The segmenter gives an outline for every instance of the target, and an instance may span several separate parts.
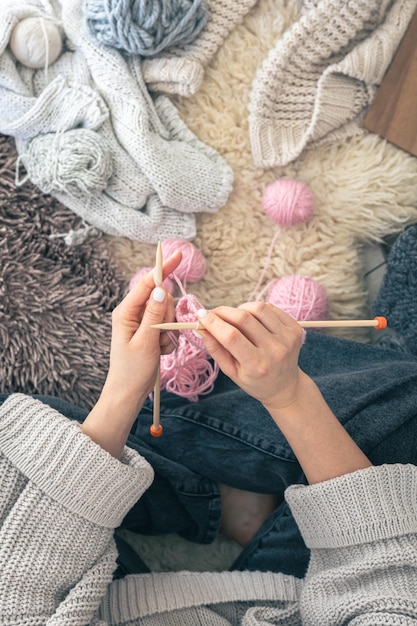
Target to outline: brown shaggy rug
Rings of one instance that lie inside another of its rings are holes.
[[[89,409],[99,395],[107,368],[111,322],[111,311],[121,298],[124,285],[117,273],[114,263],[101,235],[90,235],[82,244],[67,246],[62,236],[50,239],[50,235],[67,233],[79,229],[81,220],[51,197],[44,195],[28,181],[21,187],[15,185],[16,152],[12,138],[0,136],[0,392],[19,392],[55,395]]]

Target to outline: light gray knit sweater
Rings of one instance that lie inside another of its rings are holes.
[[[17,394],[8,399],[0,408],[0,626],[118,625],[223,626],[238,624],[250,626],[315,624],[320,625],[417,624],[417,468],[410,465],[395,465],[370,468],[313,486],[294,486],[287,489],[286,496],[305,540],[313,552],[305,581],[278,574],[241,572],[201,573],[187,572],[133,576],[111,582],[116,555],[112,531],[153,480],[153,472],[148,463],[135,452],[126,448],[121,461],[116,460],[82,433],[79,426],[36,400]]]
[[[232,189],[233,173],[229,165],[215,150],[201,142],[185,125],[173,103],[165,95],[151,99],[143,80],[140,59],[135,56],[126,58],[116,49],[100,45],[89,37],[84,21],[83,0],[0,0],[0,132],[14,137],[19,156],[30,180],[46,193],[51,194],[91,225],[111,235],[123,236],[148,243],[156,243],[159,239],[178,238],[192,239],[196,233],[196,213],[214,212],[224,205]],[[40,18],[58,26],[63,32],[64,50],[57,60],[46,69],[32,69],[16,62],[8,44],[17,25],[29,17]]]

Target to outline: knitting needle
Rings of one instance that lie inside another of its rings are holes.
[[[150,434],[154,437],[160,437],[163,431],[163,427],[160,423],[160,365],[158,365],[156,375],[153,397],[153,422],[150,428]],[[156,285],[161,285],[163,280],[163,273],[162,266],[163,268],[162,249],[161,242],[158,241],[156,253],[155,274],[155,281]]]
[[[357,327],[373,327],[379,330],[383,329],[387,327],[387,322],[386,317],[378,316],[371,320],[348,320],[298,321],[299,325],[304,328]],[[167,331],[168,330],[197,330],[204,329],[204,325],[199,321],[195,322],[163,323],[154,325],[151,327]]]

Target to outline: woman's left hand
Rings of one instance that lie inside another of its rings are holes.
[[[169,354],[174,347],[167,333],[162,333],[157,329],[153,329],[150,325],[175,320],[175,310],[172,296],[159,286],[155,286],[153,272],[148,272],[134,287],[114,310],[112,317],[112,334],[109,370],[105,386],[110,386],[121,395],[122,391],[126,395],[144,399],[152,390],[155,382],[156,370],[159,363],[160,354]],[[181,253],[177,252],[163,264],[163,274],[164,278],[175,271],[181,260]]]
[[[115,456],[119,456],[122,451],[131,427],[144,401],[154,387],[161,354],[168,354],[174,347],[167,334],[150,326],[166,321],[171,322],[175,319],[175,311],[173,299],[162,287],[155,285],[153,272],[148,272],[133,288],[115,309],[112,316],[112,334],[109,371],[99,399],[82,426],[85,433]],[[177,252],[163,263],[163,278],[175,271],[181,261],[181,252]]]

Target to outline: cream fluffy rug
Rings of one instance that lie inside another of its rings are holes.
[[[235,176],[234,189],[227,204],[215,215],[198,215],[198,235],[194,242],[209,262],[204,280],[188,287],[208,308],[222,304],[237,305],[245,301],[258,280],[275,227],[261,208],[261,196],[267,184],[280,177],[294,177],[309,184],[315,199],[314,216],[308,223],[283,231],[276,243],[272,262],[266,280],[296,273],[312,277],[326,288],[330,302],[331,318],[359,318],[369,316],[363,264],[363,246],[399,232],[408,224],[417,222],[417,160],[377,137],[363,132],[347,140],[310,149],[290,166],[263,171],[253,166],[249,143],[247,113],[248,97],[256,70],[276,40],[298,16],[299,4],[294,0],[261,0],[256,7],[226,41],[208,69],[202,89],[190,99],[175,98],[183,119],[199,138],[220,152],[234,169]],[[162,538],[130,538],[153,569],[221,569],[228,566],[236,555],[237,546],[223,541],[200,549],[170,536]],[[115,255],[125,276],[129,278],[140,268],[154,264],[155,247],[118,238],[108,238],[108,244]],[[367,341],[369,336],[367,331],[338,330],[337,335]]]

